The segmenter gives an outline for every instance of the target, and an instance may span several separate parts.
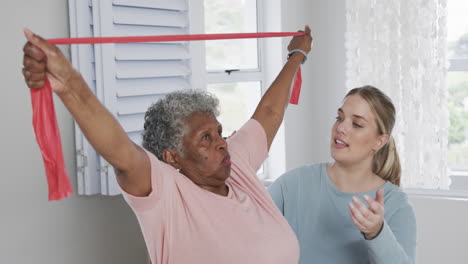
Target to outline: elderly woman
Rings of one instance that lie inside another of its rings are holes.
[[[303,52],[293,52],[284,67],[263,97],[252,117],[238,132],[226,141],[222,138],[222,127],[217,120],[217,100],[207,93],[193,91],[173,93],[151,106],[145,117],[143,148],[133,143],[115,119],[100,103],[80,76],[56,47],[29,31],[25,33],[28,40],[24,48],[24,66],[23,73],[29,88],[41,88],[44,84],[45,75],[49,78],[53,89],[73,116],[87,138],[99,154],[105,158],[115,169],[118,181],[126,200],[133,209],[139,221],[151,259],[153,263],[263,263],[274,264],[297,263],[299,255],[298,242],[293,232],[256,176],[256,172],[263,162],[284,115],[294,74],[311,47],[310,29],[306,27],[304,36],[294,37],[288,47],[289,50],[299,50]]]

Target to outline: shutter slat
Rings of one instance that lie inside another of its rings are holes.
[[[141,25],[152,26],[181,27],[188,27],[187,15],[183,12],[177,11],[161,10],[144,8],[124,7],[120,7],[116,6],[113,11],[114,19],[115,24]]]
[[[158,100],[164,96],[161,95],[152,95],[148,96],[130,97],[119,98],[117,104],[118,102],[117,111],[117,115],[120,116],[128,115],[143,114],[145,113],[151,104],[158,101]]]
[[[185,45],[181,44],[164,44],[142,43],[131,43],[129,44],[117,44],[115,50],[116,56],[116,60],[177,60],[188,59],[190,58],[188,49]]]
[[[107,36],[143,36],[164,35],[169,35],[188,34],[188,28],[161,27],[159,26],[142,26],[124,25],[120,25],[116,24],[118,25],[114,25],[114,29],[112,35],[108,34]],[[179,41],[177,42],[168,42],[171,43],[186,43]],[[160,42],[163,43],[165,42]]]
[[[146,78],[163,77],[182,76],[186,76],[190,74],[190,70],[183,61],[118,61],[116,64],[116,75],[117,79],[134,78]]]
[[[117,82],[117,97],[139,96],[155,94],[165,94],[174,91],[178,90],[189,89],[190,85],[188,81],[184,78],[176,77],[168,77],[164,78],[156,78],[134,79],[122,79]]]
[[[127,115],[118,116],[119,121],[122,126],[127,133],[136,132],[143,130],[144,119],[144,115],[142,112],[141,114]]]
[[[124,25],[114,25],[114,29],[112,34],[108,34],[107,36],[160,36],[165,35],[169,36],[174,35],[181,35],[188,34],[188,28],[160,27],[162,26],[146,26]],[[149,42],[147,43],[168,44],[186,44],[186,41],[171,41],[167,42]]]
[[[142,143],[142,132],[144,131],[140,130],[142,131],[137,131],[128,133],[129,138],[135,143],[139,145],[143,144]]]
[[[159,9],[178,10],[184,11],[188,10],[188,5],[186,0],[169,0],[171,1],[165,0],[113,0],[113,4],[115,5],[128,6],[133,6],[151,8]]]

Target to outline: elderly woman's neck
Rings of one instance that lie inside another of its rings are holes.
[[[226,196],[228,195],[229,189],[227,185],[225,184],[217,186],[204,185],[196,184],[201,188],[211,192],[222,196]]]

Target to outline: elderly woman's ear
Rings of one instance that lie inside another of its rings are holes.
[[[180,165],[178,162],[178,155],[172,150],[166,149],[162,151],[162,157],[164,162],[168,164],[177,169],[180,169]]]

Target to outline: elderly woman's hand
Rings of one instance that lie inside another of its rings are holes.
[[[51,84],[53,91],[57,93],[61,93],[65,91],[67,86],[66,83],[71,79],[73,75],[77,73],[69,62],[57,47],[51,44],[39,36],[26,29],[25,31],[25,35],[28,40],[23,49],[24,54],[23,61],[23,68],[22,72],[29,88],[41,88],[44,86],[46,77],[48,78]]]
[[[308,53],[310,52],[313,39],[311,35],[311,31],[308,25],[306,25],[304,31],[298,31],[301,32],[305,32],[305,35],[297,36],[293,37],[288,46],[288,51],[290,51],[296,49],[300,49]]]
[[[384,194],[383,189],[379,189],[376,194],[376,198],[375,200],[364,194],[364,198],[369,206],[370,207],[366,207],[357,197],[353,197],[353,201],[349,203],[350,211],[350,216],[352,221],[355,225],[364,235],[366,239],[370,240],[376,237],[380,232],[383,227],[384,221]]]

